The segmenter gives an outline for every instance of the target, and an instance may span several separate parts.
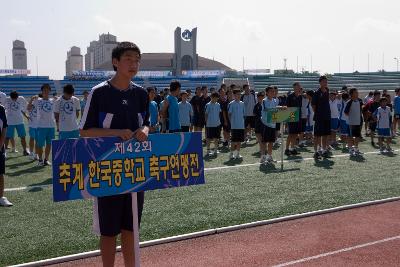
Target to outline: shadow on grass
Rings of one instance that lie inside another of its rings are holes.
[[[234,166],[242,163],[243,161],[242,157],[241,159],[231,159],[222,163],[225,165],[230,166]]]
[[[365,156],[359,155],[357,156],[351,156],[350,159],[351,161],[358,162],[364,162],[367,160],[363,157]]]
[[[325,158],[321,160],[315,160],[314,166],[315,165],[317,167],[328,169],[332,169],[332,167],[335,163],[335,162],[327,158]]]
[[[34,187],[28,190],[28,192],[32,193],[39,192],[43,191],[43,187],[41,187],[37,186],[39,187]]]
[[[43,167],[41,166],[35,166],[25,169],[20,170],[15,172],[9,173],[8,172],[7,176],[16,177],[14,176],[19,176],[25,174],[29,174],[29,173],[38,171],[43,169]]]
[[[280,163],[276,163],[274,164],[264,164],[260,165],[259,170],[264,173],[266,174],[271,173],[280,173],[287,172],[298,171],[301,169],[299,168],[293,168],[285,169],[285,166],[282,171]]]
[[[49,178],[43,181],[38,183],[30,184],[29,187],[33,187],[47,185],[51,185],[52,183],[52,178]]]

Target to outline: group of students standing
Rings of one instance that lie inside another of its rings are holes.
[[[318,89],[305,91],[299,82],[293,83],[293,91],[286,95],[278,95],[278,87],[269,85],[265,90],[256,93],[250,89],[248,84],[241,86],[222,84],[218,91],[211,87],[210,94],[206,86],[196,88],[195,95],[191,96],[191,90],[181,91],[181,84],[177,81],[171,82],[170,87],[159,94],[154,87],[146,88],[149,94],[150,110],[150,132],[170,133],[196,131],[204,131],[208,156],[216,156],[219,152],[219,143],[228,148],[230,142],[230,159],[241,159],[240,150],[242,143],[248,143],[254,133],[260,148],[260,163],[273,163],[272,150],[280,143],[278,139],[281,135],[281,124],[268,122],[266,116],[267,109],[285,109],[289,107],[295,107],[299,109],[299,122],[290,122],[282,126],[283,130],[288,133],[285,151],[286,156],[292,156],[300,154],[297,148],[314,144],[314,156],[317,160],[323,157],[330,157],[331,151],[337,149],[340,140],[351,156],[357,156],[361,155],[358,145],[361,139],[362,126],[365,122],[366,135],[371,137],[371,144],[375,146],[374,137],[377,136],[380,153],[392,152],[390,145],[392,138],[396,136],[396,131],[400,117],[400,89],[395,90],[396,95],[392,104],[390,95],[384,91],[382,95],[379,91],[371,92],[364,100],[360,99],[358,89],[344,86],[341,91],[328,90],[328,77],[320,76]]]

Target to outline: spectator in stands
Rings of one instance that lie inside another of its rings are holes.
[[[170,94],[165,98],[163,106],[161,112],[165,118],[168,116],[169,125],[168,128],[169,133],[181,132],[181,126],[179,120],[179,115],[178,96],[180,95],[181,85],[178,81],[171,81],[169,90]]]
[[[86,89],[83,93],[83,98],[80,102],[81,117],[82,117],[87,101],[87,100],[89,93]]]
[[[20,96],[16,91],[10,92],[10,97],[6,101],[6,106],[7,118],[8,126],[6,136],[5,145],[7,148],[10,141],[11,145],[12,152],[17,153],[15,141],[14,136],[16,129],[18,136],[20,139],[23,150],[23,155],[26,156],[30,154],[27,150],[27,146],[25,136],[26,138],[26,132],[24,124],[24,120],[23,116],[28,119],[29,118],[26,113],[27,103],[24,97]]]
[[[329,101],[329,97],[328,80],[326,76],[321,76],[319,79],[320,88],[316,90],[312,100],[312,106],[314,113],[314,122],[315,120],[314,131],[315,140],[314,143],[314,158],[317,159],[321,156],[325,157],[329,157],[329,154],[327,150],[327,144],[328,138],[331,133],[331,115]]]
[[[150,133],[158,133],[159,131],[159,117],[158,106],[156,102],[157,101],[154,101],[156,93],[155,88],[151,87],[148,87],[147,90],[148,95],[149,99],[149,103],[150,123]]]
[[[32,98],[28,105],[28,111],[32,110],[33,106],[37,106],[37,112],[38,116],[37,121],[37,149],[36,153],[38,156],[38,166],[46,166],[51,165],[49,161],[49,157],[51,150],[51,142],[55,137],[55,130],[54,107],[54,99],[50,98],[51,88],[49,84],[43,84],[41,88],[42,98],[39,98],[36,96]],[[45,147],[44,154],[43,158],[43,148]]]
[[[5,164],[5,143],[7,127],[8,127],[5,109],[3,105],[0,105],[0,206],[9,207],[13,205],[4,195],[4,184]]]
[[[193,114],[193,110],[191,104],[187,101],[188,95],[189,94],[185,91],[180,94],[181,102],[179,102],[179,119],[181,127],[181,131],[184,132],[189,132],[190,130]]]
[[[228,111],[229,119],[231,123],[231,151],[229,157],[231,159],[242,159],[242,156],[240,154],[240,147],[242,142],[244,142],[245,135],[244,118],[245,111],[244,102],[240,101],[241,95],[241,89],[233,89],[234,100],[229,103]]]
[[[297,142],[300,138],[300,133],[302,132],[301,125],[301,119],[298,122],[289,122],[288,125],[288,135],[286,144],[285,155],[289,156],[298,154],[300,153],[296,150],[296,146],[299,144]],[[302,93],[301,86],[299,82],[294,82],[293,87],[294,92],[288,95],[286,102],[286,106],[289,107],[297,108],[300,114],[301,112],[302,102],[303,98]]]
[[[54,103],[54,110],[57,129],[59,133],[59,139],[79,138],[79,132],[78,128],[77,119],[80,113],[80,102],[78,98],[74,96],[75,89],[72,84],[66,84],[63,89],[63,95],[57,99]]]
[[[242,95],[241,100],[244,104],[245,108],[245,142],[247,143],[249,142],[251,138],[252,132],[254,130],[255,124],[254,126],[255,120],[254,114],[253,112],[255,104],[256,106],[257,101],[255,95],[250,91],[250,87],[248,84],[244,84],[246,85],[243,85],[244,94]]]

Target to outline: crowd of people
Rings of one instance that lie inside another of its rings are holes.
[[[341,91],[329,91],[327,77],[321,76],[319,80],[320,85],[317,90],[304,90],[299,82],[294,82],[292,92],[279,95],[277,86],[268,86],[264,91],[256,92],[247,84],[240,86],[234,84],[228,85],[222,84],[218,90],[204,86],[195,88],[193,96],[191,89],[182,91],[180,81],[172,81],[169,88],[158,90],[154,87],[148,87],[149,109],[150,133],[205,132],[204,142],[207,150],[206,155],[210,157],[217,156],[221,147],[230,148],[229,160],[241,159],[240,148],[255,136],[260,152],[260,163],[265,164],[275,163],[271,152],[281,144],[282,132],[286,133],[285,155],[292,156],[300,154],[298,149],[305,146],[314,145],[314,158],[329,157],[332,150],[338,149],[341,143],[351,156],[361,155],[358,145],[362,137],[362,129],[364,123],[365,135],[370,137],[372,146],[376,148],[375,139],[376,137],[380,154],[392,151],[390,143],[397,136],[400,119],[400,89],[396,89],[393,101],[387,91],[371,91],[364,99],[360,99],[358,89],[343,87]],[[8,97],[4,93],[0,93],[0,102],[4,110],[4,116],[1,120],[5,146],[4,159],[8,153],[17,153],[15,137],[15,132],[20,140],[23,156],[30,156],[32,160],[37,160],[39,166],[50,166],[51,143],[57,132],[60,139],[79,138],[78,120],[82,114],[90,92],[85,91],[81,100],[74,96],[74,87],[70,83],[63,87],[63,96],[58,97],[56,93],[51,95],[51,86],[44,83],[39,94],[32,97],[27,101],[14,90]],[[299,111],[299,121],[283,125],[266,121],[267,109],[284,109],[288,107],[296,107]],[[24,117],[27,121],[29,138],[27,143]],[[1,201],[8,201],[3,197]],[[4,163],[0,167],[4,169]]]
[[[219,146],[230,147],[229,159],[241,159],[240,150],[242,144],[248,143],[254,134],[258,142],[261,156],[260,163],[273,163],[272,149],[280,144],[281,132],[288,134],[285,150],[286,156],[299,155],[298,148],[309,145],[314,145],[314,158],[329,157],[332,150],[338,149],[341,143],[351,156],[361,155],[358,145],[362,137],[361,132],[364,123],[365,135],[370,137],[372,146],[376,146],[374,138],[378,139],[379,153],[393,152],[390,146],[392,139],[396,137],[400,119],[400,89],[395,90],[396,97],[392,100],[387,91],[378,91],[370,92],[364,99],[360,98],[358,89],[344,86],[341,91],[328,90],[328,78],[322,75],[319,79],[320,87],[316,90],[304,90],[299,82],[294,82],[292,92],[282,95],[278,95],[278,88],[274,86],[268,86],[265,90],[256,93],[246,84],[242,86],[222,84],[218,90],[204,86],[196,88],[193,96],[191,90],[181,91],[181,87],[178,81],[171,82],[170,87],[158,92],[157,88],[151,87],[147,88],[150,105],[150,126],[151,132],[171,133],[179,132],[204,131],[208,156],[216,156],[219,152]],[[268,122],[266,116],[268,109],[285,109],[292,106],[299,109],[299,122],[290,122],[282,126],[278,123]]]

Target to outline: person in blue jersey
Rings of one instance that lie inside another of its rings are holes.
[[[37,107],[37,140],[36,153],[38,157],[38,166],[46,166],[50,165],[49,158],[51,150],[51,142],[55,137],[55,129],[54,106],[54,99],[50,97],[51,88],[49,84],[43,84],[41,88],[41,93],[42,97],[40,99],[36,96],[32,98],[28,105],[28,111],[32,110],[33,106]],[[43,153],[43,147],[44,149],[44,156]]]
[[[393,122],[393,133],[395,137],[396,134],[400,134],[400,132],[398,132],[400,121],[400,88],[396,88],[395,91],[395,96],[393,102],[394,115]]]
[[[83,98],[80,102],[80,105],[81,115],[82,117],[87,101],[87,97],[88,99],[89,92],[85,90],[83,93]]]
[[[13,205],[4,195],[4,185],[5,165],[5,143],[7,127],[8,127],[5,109],[0,103],[0,206],[7,207],[9,207]]]
[[[282,108],[284,107],[279,106],[278,100],[275,96],[275,89],[269,85],[266,89],[266,96],[263,100],[261,105],[262,105],[262,119],[263,126],[262,137],[262,141],[263,145],[260,147],[262,148],[260,160],[260,164],[273,163],[274,161],[272,155],[273,146],[276,140],[276,123],[268,123],[266,116],[268,110],[273,109]]]
[[[221,110],[220,104],[218,103],[219,95],[217,92],[211,93],[211,101],[205,105],[205,109],[206,131],[206,137],[207,155],[212,156],[212,155],[216,156],[218,152],[218,144],[220,136],[220,128],[221,122],[220,118]],[[214,144],[214,150],[212,153],[210,147],[212,141]]]
[[[80,123],[80,132],[82,137],[95,137],[116,136],[125,141],[134,138],[140,142],[147,140],[149,132],[149,103],[147,91],[141,87],[133,83],[132,79],[138,72],[141,56],[140,48],[132,42],[120,42],[112,51],[112,63],[116,74],[110,79],[94,87],[89,94],[87,104]],[[95,232],[100,235],[100,248],[103,266],[113,266],[115,259],[117,236],[121,234],[121,245],[125,266],[134,266],[135,257],[134,252],[133,225],[132,193],[120,195],[94,198],[93,224]],[[140,223],[144,199],[144,193],[140,191],[137,195],[138,201],[138,218]]]
[[[181,127],[181,131],[184,132],[189,132],[190,130],[193,114],[193,110],[191,105],[188,101],[188,93],[185,91],[180,94],[181,102],[178,103],[179,109],[179,120]]]
[[[79,133],[77,119],[80,113],[80,102],[78,98],[74,96],[75,88],[70,84],[66,84],[63,89],[63,95],[56,100],[55,103],[54,110],[57,129],[59,133],[59,139],[79,138]]]
[[[29,118],[26,113],[27,103],[24,97],[19,96],[18,92],[14,91],[10,93],[10,97],[6,99],[6,110],[8,125],[6,136],[5,146],[8,147],[8,143],[10,142],[12,147],[12,152],[17,153],[16,146],[14,136],[16,131],[20,139],[23,150],[23,155],[26,156],[30,154],[27,149],[26,138],[26,133],[24,123],[24,117]]]
[[[391,124],[390,120],[391,116],[391,111],[389,107],[387,106],[388,102],[386,98],[383,97],[379,100],[380,106],[373,114],[373,117],[377,124],[378,144],[380,148],[380,153],[384,153],[391,152],[393,151],[390,146],[392,139],[391,128]],[[382,146],[384,141],[386,141],[386,147]]]
[[[180,132],[181,130],[181,126],[179,120],[179,114],[178,97],[180,93],[181,85],[178,81],[172,81],[170,84],[169,92],[171,92],[169,94],[164,101],[161,111],[164,117],[168,117],[168,132],[171,133]]]
[[[234,100],[229,103],[228,110],[229,121],[231,122],[231,151],[229,155],[229,159],[242,159],[240,152],[241,143],[245,141],[245,127],[244,122],[245,110],[244,103],[240,100],[241,96],[241,92],[240,89],[233,89]]]
[[[158,106],[156,101],[154,101],[156,94],[155,88],[153,87],[149,87],[148,86],[147,91],[149,98],[149,103],[150,123],[150,133],[159,133],[159,117]]]

